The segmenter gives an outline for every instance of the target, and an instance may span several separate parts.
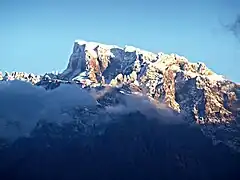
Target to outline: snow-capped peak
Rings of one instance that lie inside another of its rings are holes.
[[[121,48],[115,45],[109,45],[101,43],[88,41],[80,40],[75,40],[75,44],[76,42],[77,44],[83,46],[81,45],[85,45],[87,48],[88,49],[94,49],[99,46],[103,48],[109,49],[114,48]]]
[[[138,50],[139,50],[139,49],[133,46],[129,46],[127,44],[124,48],[125,52],[134,52]]]

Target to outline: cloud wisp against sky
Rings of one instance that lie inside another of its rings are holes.
[[[225,26],[229,31],[233,33],[233,34],[239,41],[240,43],[240,14],[238,15],[237,15],[235,20],[233,22],[226,25]]]

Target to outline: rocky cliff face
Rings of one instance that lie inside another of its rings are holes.
[[[188,120],[194,120],[200,124],[209,124],[222,123],[226,124],[237,119],[238,113],[238,103],[240,89],[238,85],[213,72],[203,63],[191,63],[186,58],[173,54],[168,55],[161,53],[156,54],[130,46],[120,47],[92,42],[76,41],[73,48],[73,52],[69,60],[68,66],[65,71],[61,74],[60,78],[67,80],[77,79],[80,81],[87,80],[92,84],[109,84],[115,86],[121,84],[130,84],[138,87],[150,97],[158,101],[164,102],[172,109],[188,116]]]

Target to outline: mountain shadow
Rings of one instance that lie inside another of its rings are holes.
[[[37,180],[70,180],[112,179],[116,180],[129,179],[147,180],[146,179],[156,180],[163,179],[191,179],[196,180],[205,179],[228,179],[235,180],[240,174],[238,168],[240,164],[240,155],[229,150],[229,148],[222,144],[213,146],[211,140],[205,137],[197,127],[191,127],[185,124],[163,124],[154,119],[150,120],[140,113],[132,113],[127,115],[117,116],[114,122],[105,126],[104,133],[89,135],[83,134],[76,131],[76,125],[72,124],[60,127],[53,124],[46,124],[34,132],[31,138],[23,138],[18,140],[10,146],[2,149],[0,152],[0,178],[8,180],[28,180],[32,179]]]

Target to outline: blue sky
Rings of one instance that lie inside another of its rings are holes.
[[[233,23],[240,10],[240,1],[236,0],[144,0],[123,0],[119,1],[115,0],[43,0],[39,1],[35,0],[0,0],[0,71],[22,71],[38,73],[50,72],[54,70],[62,70],[66,67],[72,48],[75,39],[81,39],[89,41],[94,41],[122,46],[126,44],[136,46],[143,49],[155,52],[174,53],[186,56],[190,61],[195,62],[200,61],[206,63],[208,67],[219,73],[224,75],[232,80],[240,82],[239,68],[240,66],[240,42],[234,35],[221,25],[221,23],[226,24]]]

